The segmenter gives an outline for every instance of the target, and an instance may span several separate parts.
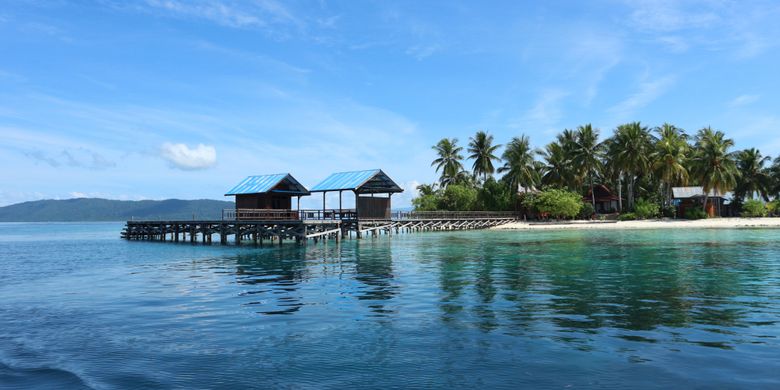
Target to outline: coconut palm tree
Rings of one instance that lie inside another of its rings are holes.
[[[498,160],[498,157],[494,155],[495,151],[502,145],[493,145],[493,136],[483,131],[478,131],[475,136],[470,139],[468,150],[470,154],[467,158],[474,160],[472,170],[475,177],[482,175],[483,177],[483,181],[487,180],[488,176],[493,174],[495,171],[493,164],[493,160]]]
[[[654,139],[648,128],[643,126],[638,122],[633,122],[628,124],[618,126],[613,136],[607,143],[608,147],[607,158],[608,163],[613,165],[613,169],[619,172],[619,177],[627,176],[628,198],[628,207],[633,209],[634,205],[636,181],[639,177],[649,172],[652,165],[651,156]]]
[[[558,142],[552,142],[546,146],[544,150],[537,153],[544,159],[541,177],[541,184],[572,190],[571,185],[574,175],[570,166],[570,159],[566,154],[563,146]]]
[[[516,191],[520,185],[524,187],[526,191],[538,185],[540,181],[540,177],[534,157],[535,151],[531,149],[528,136],[522,135],[519,137],[514,137],[507,145],[501,157],[505,162],[503,166],[498,169],[498,173],[504,173],[504,177],[514,191]]]
[[[431,165],[436,167],[436,172],[441,172],[439,181],[443,187],[454,181],[463,170],[463,166],[461,161],[464,157],[460,154],[464,148],[457,145],[459,139],[455,138],[442,138],[436,145],[432,147],[436,152],[438,157],[433,161]]]
[[[771,179],[769,169],[765,167],[765,164],[770,161],[770,157],[764,156],[755,148],[750,148],[737,153],[737,168],[740,174],[735,189],[735,197],[743,200],[746,196],[753,200],[756,194],[766,201],[768,201],[771,188]]]
[[[721,195],[733,189],[736,185],[739,174],[734,155],[730,150],[734,145],[734,140],[726,138],[723,132],[706,127],[698,131],[695,140],[694,151],[691,165],[693,176],[702,186],[705,195],[703,209],[706,213],[707,202],[710,191],[714,191],[717,194]]]
[[[769,170],[771,182],[770,187],[770,194],[776,198],[780,197],[780,156],[777,156],[773,162],[772,166],[770,166]]]
[[[587,177],[589,180],[592,204],[595,210],[594,180],[601,166],[601,161],[603,153],[603,146],[598,140],[599,131],[592,128],[591,123],[583,126],[579,126],[576,132],[576,142],[574,146],[572,162],[574,167],[579,167],[581,172],[580,177]]]
[[[666,123],[654,130],[658,133],[658,138],[655,144],[654,151],[652,158],[653,164],[652,168],[664,187],[665,199],[665,206],[671,205],[672,195],[672,187],[676,185],[687,185],[689,177],[689,173],[686,167],[689,157],[690,147],[687,141],[688,137],[683,130],[678,128],[670,124]]]

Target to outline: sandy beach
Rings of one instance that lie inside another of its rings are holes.
[[[561,230],[572,229],[666,229],[689,228],[780,228],[780,218],[712,218],[714,219],[690,220],[652,220],[630,221],[575,221],[542,223],[538,222],[513,222],[491,228],[497,230],[536,230],[557,229]]]

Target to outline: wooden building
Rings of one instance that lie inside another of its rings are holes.
[[[227,192],[224,196],[235,196],[235,215],[230,219],[251,220],[275,220],[279,219],[286,220],[299,219],[298,211],[292,209],[292,198],[297,197],[297,208],[300,208],[300,197],[310,195],[309,191],[289,173],[252,176],[247,177]]]
[[[677,208],[677,217],[686,217],[686,210],[694,208],[703,209],[705,198],[705,193],[703,187],[699,186],[691,187],[672,187],[673,201]],[[708,217],[721,216],[721,210],[725,197],[717,193],[711,189],[707,197],[706,213]]]
[[[321,192],[323,196],[323,214],[328,213],[326,206],[326,192],[339,192],[339,203],[337,219],[391,220],[391,200],[392,194],[404,191],[387,175],[380,168],[372,170],[358,171],[334,173],[312,188],[311,192]],[[355,196],[355,209],[343,209],[342,196],[343,191],[352,191]],[[331,214],[336,215],[336,209],[332,209]]]
[[[595,212],[601,214],[614,213],[618,211],[620,198],[612,193],[610,189],[604,185],[599,184],[594,186],[593,190],[595,194]],[[586,196],[583,197],[583,202],[590,204],[594,201],[589,188]]]

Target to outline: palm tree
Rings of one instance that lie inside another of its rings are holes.
[[[687,141],[688,137],[683,130],[678,128],[670,124],[666,123],[654,130],[658,133],[658,139],[655,145],[653,157],[653,170],[662,183],[665,187],[665,200],[666,206],[671,205],[672,193],[672,187],[676,185],[686,185],[689,178],[689,173],[686,167],[688,156],[689,158],[690,147]]]
[[[419,195],[423,196],[427,195],[431,195],[435,194],[436,190],[436,185],[435,183],[433,184],[419,184],[416,188],[419,194]]]
[[[487,180],[488,175],[492,175],[495,171],[493,164],[493,160],[498,160],[498,157],[494,155],[495,151],[502,145],[492,145],[493,141],[493,136],[483,131],[478,131],[474,137],[470,138],[468,152],[471,153],[467,158],[474,160],[472,169],[475,176],[483,175],[483,180]]]
[[[763,156],[756,148],[750,148],[737,153],[737,166],[740,176],[737,181],[735,192],[736,199],[744,199],[746,195],[752,200],[756,194],[768,202],[771,185],[770,171],[764,165],[771,160],[769,156]]]
[[[595,211],[594,177],[598,172],[601,165],[602,152],[603,146],[598,141],[599,130],[592,128],[591,123],[583,126],[579,126],[576,133],[576,142],[574,146],[572,162],[574,167],[579,167],[581,173],[580,177],[588,176],[593,207]]]
[[[635,196],[635,189],[637,178],[647,173],[652,165],[651,154],[654,139],[647,127],[642,126],[639,122],[632,122],[632,123],[621,125],[616,129],[615,133],[608,143],[608,163],[613,165],[613,169],[619,172],[619,180],[621,181],[624,174],[628,179],[628,207],[633,209]]]
[[[778,156],[773,162],[772,166],[769,168],[769,172],[771,180],[770,189],[770,194],[776,198],[780,197],[780,156]]]
[[[695,138],[695,148],[692,161],[692,174],[702,186],[705,195],[703,209],[706,213],[707,202],[710,191],[714,191],[718,195],[724,194],[735,187],[739,174],[735,160],[734,153],[729,151],[734,145],[734,140],[726,138],[723,132],[707,127],[699,130]]]
[[[433,148],[439,156],[430,164],[436,167],[436,172],[441,171],[441,175],[439,180],[441,185],[445,186],[454,181],[463,170],[463,166],[461,161],[464,157],[460,154],[464,148],[457,145],[459,139],[455,138],[442,138]]]
[[[573,180],[573,174],[570,165],[570,159],[566,154],[563,146],[557,142],[552,142],[547,145],[543,151],[537,153],[542,157],[544,161],[542,169],[541,184],[557,187],[565,187],[572,191],[570,186]]]
[[[510,141],[502,155],[505,164],[497,170],[500,173],[505,173],[504,177],[508,182],[513,191],[517,191],[519,185],[524,186],[526,193],[529,188],[535,187],[540,181],[540,177],[534,157],[535,151],[531,149],[528,136],[522,135],[519,137],[515,137]]]

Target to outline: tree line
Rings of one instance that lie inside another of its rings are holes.
[[[483,130],[470,137],[465,150],[457,138],[443,138],[433,147],[437,157],[431,164],[440,175],[437,183],[418,185],[419,196],[412,201],[417,210],[510,210],[518,208],[518,188],[522,199],[524,193],[555,189],[577,194],[581,197],[590,193],[590,209],[595,209],[595,186],[604,185],[616,193],[619,200],[616,212],[634,212],[638,205],[655,204],[661,210],[672,210],[672,188],[679,186],[702,186],[707,197],[710,192],[720,194],[733,193],[732,203],[739,209],[747,202],[762,203],[780,196],[780,157],[773,160],[755,148],[736,150],[734,141],[721,131],[706,126],[692,135],[668,122],[653,129],[636,121],[617,126],[610,137],[600,141],[600,131],[589,124],[564,130],[543,148],[533,148],[527,135],[514,136],[505,146],[499,157],[498,152],[502,145],[495,143],[493,136]],[[463,166],[468,161],[472,162],[470,171]]]

